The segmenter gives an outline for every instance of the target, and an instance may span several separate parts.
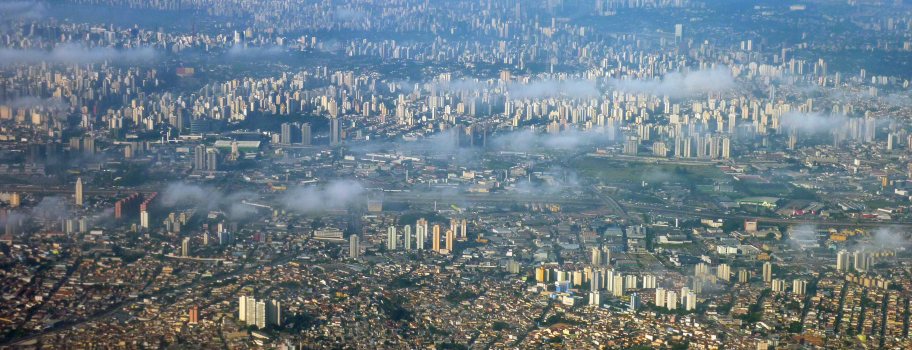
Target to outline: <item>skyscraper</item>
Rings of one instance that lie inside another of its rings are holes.
[[[723,263],[718,266],[717,271],[717,278],[723,281],[728,282],[730,279],[731,273],[731,269],[729,265]]]
[[[439,224],[435,224],[433,227],[432,242],[432,250],[435,252],[440,252],[440,231],[441,229]]]
[[[677,309],[678,299],[677,293],[674,291],[667,291],[666,294],[665,307],[669,310],[675,310]]]
[[[773,273],[772,272],[772,265],[770,262],[766,262],[763,264],[762,271],[763,281],[767,283],[771,282]]]
[[[181,256],[186,257],[188,257],[190,252],[190,239],[189,237],[185,237],[182,241],[181,250]]]
[[[406,224],[403,228],[404,244],[404,250],[408,251],[412,249],[412,241],[411,226]]]
[[[359,236],[355,234],[354,234],[350,236],[349,249],[349,257],[352,259],[358,259],[360,254],[360,249]]]
[[[613,283],[612,292],[615,297],[619,297],[623,296],[624,288],[624,276],[620,274],[616,274],[613,279]]]
[[[655,297],[655,305],[658,307],[664,307],[666,306],[667,296],[667,291],[663,288],[656,288]]]
[[[591,250],[591,264],[595,266],[600,266],[603,264],[602,261],[602,250],[597,247],[592,247]]]
[[[419,250],[425,250],[425,242],[427,234],[428,222],[422,218],[417,221],[416,226],[416,248]]]
[[[311,145],[312,143],[312,132],[310,123],[303,123],[301,127],[301,144],[307,146]]]
[[[865,272],[868,270],[869,262],[868,258],[868,254],[862,251],[855,251],[853,255],[854,265],[854,269],[859,272]]]
[[[286,145],[290,145],[292,142],[292,123],[282,123],[280,129],[281,127],[280,134],[280,143]]]
[[[842,249],[837,253],[836,268],[838,271],[845,272],[849,270],[850,260],[850,255],[847,250]]]
[[[147,229],[150,227],[150,223],[149,212],[145,210],[144,210],[140,212],[140,225],[143,229]]]
[[[82,177],[78,177],[76,182],[75,189],[75,204],[78,206],[83,206],[84,204],[83,184],[81,178]]]
[[[688,290],[685,294],[682,290],[682,297],[684,298],[684,302],[681,304],[684,304],[685,308],[685,310],[690,311],[694,310],[696,307],[697,301],[696,292],[692,290]]]
[[[249,325],[253,325],[256,323],[257,309],[257,304],[256,299],[252,297],[247,297],[244,299],[245,305],[245,322]]]
[[[260,300],[255,302],[255,311],[254,324],[260,329],[267,327],[267,305],[265,301]]]
[[[198,315],[199,309],[198,311],[198,306],[194,305],[189,310],[189,324],[197,324],[198,322]]]
[[[246,322],[247,318],[247,296],[240,296],[239,299],[239,304],[238,319],[239,321]]]
[[[341,134],[339,122],[339,118],[331,118],[330,124],[330,145],[334,146],[340,144],[341,140]]]
[[[199,145],[194,148],[194,171],[202,171],[206,169],[207,153],[206,146],[202,145]]]
[[[806,281],[799,279],[794,279],[793,282],[792,292],[797,295],[803,295],[806,293],[807,283]]]
[[[446,250],[448,254],[453,254],[455,235],[455,233],[451,230],[447,230],[446,235]]]
[[[387,239],[387,249],[391,251],[396,250],[398,245],[398,241],[397,230],[395,226],[391,226],[388,228]]]

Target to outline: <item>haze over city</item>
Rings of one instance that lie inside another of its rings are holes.
[[[912,259],[912,5],[906,0],[725,1],[721,0],[3,0],[0,11],[0,349],[746,349],[911,349]]]

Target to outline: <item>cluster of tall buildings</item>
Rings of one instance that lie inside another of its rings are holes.
[[[280,326],[284,323],[282,303],[276,300],[258,299],[250,296],[240,296],[238,303],[238,320],[252,326],[262,329],[273,325]]]
[[[837,252],[836,263],[836,270],[842,272],[848,272],[853,271],[863,273],[870,272],[871,268],[878,260],[886,257],[895,256],[895,251],[887,249],[888,250],[874,250],[870,251],[862,250],[857,250],[850,253],[848,250],[843,249]]]
[[[312,144],[312,129],[310,123],[282,123],[280,127],[280,134],[278,134],[279,138],[277,143],[280,144],[285,145],[300,144],[298,145],[308,146]]]
[[[667,290],[663,288],[656,288],[655,293],[655,300],[654,302],[657,307],[665,308],[669,310],[676,310],[680,305],[684,310],[689,311],[695,310],[698,301],[696,292],[687,287],[683,287],[680,291],[680,294],[672,290]]]
[[[431,241],[431,250],[441,254],[452,254],[457,238],[464,240],[467,236],[467,220],[450,219],[450,229],[446,230],[442,241],[441,233],[442,227],[438,224],[429,227],[429,223],[426,219],[422,218],[416,222],[414,233],[410,225],[404,226],[401,231],[401,236],[396,226],[390,226],[387,230],[386,248],[390,251],[402,249],[407,251],[412,249],[421,250],[427,249],[427,241]]]
[[[194,158],[193,167],[195,171],[217,171],[219,168],[220,156],[217,148],[211,148],[204,145],[199,145],[194,148],[193,160]]]

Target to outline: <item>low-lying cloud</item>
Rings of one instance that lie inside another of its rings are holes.
[[[507,90],[512,98],[551,98],[558,97],[581,98],[586,98],[599,96],[600,92],[595,81],[582,79],[559,80],[555,79],[545,79],[533,81],[528,83],[515,83],[509,84]]]
[[[609,84],[621,91],[651,94],[657,96],[667,96],[673,98],[683,98],[697,96],[712,92],[719,92],[735,88],[735,80],[730,70],[726,67],[718,67],[711,69],[683,72],[668,73],[659,79],[613,79]]]
[[[0,105],[6,105],[15,109],[36,109],[50,111],[66,111],[71,107],[65,100],[58,98],[42,98],[30,96],[16,98],[8,101],[0,101]]]
[[[265,56],[272,56],[280,54],[283,52],[283,48],[276,46],[253,46],[233,45],[226,53],[229,58],[251,58]]]
[[[166,207],[187,206],[196,207],[203,210],[212,211],[218,210],[226,214],[229,219],[236,220],[245,219],[256,212],[256,208],[244,203],[246,201],[254,201],[258,196],[254,193],[245,191],[228,193],[227,194],[215,188],[207,186],[179,182],[169,184],[162,193],[160,197],[161,204]]]
[[[287,209],[303,213],[317,213],[332,210],[344,209],[351,205],[364,201],[365,197],[366,189],[360,182],[352,180],[334,180],[322,186],[318,185],[305,186],[290,189],[281,197],[280,201]]]
[[[0,49],[0,65],[33,64],[41,63],[70,64],[86,64],[106,62],[127,63],[140,63],[154,60],[157,56],[156,50],[148,47],[124,49],[117,49],[109,47],[95,47],[91,48],[73,44],[58,45],[49,51],[37,49],[16,49],[6,48]]]
[[[826,115],[818,113],[789,112],[781,117],[780,124],[785,128],[810,133],[826,132],[841,127],[846,121],[846,117],[837,115]]]
[[[587,131],[581,131],[577,129],[566,130],[556,133],[548,133],[525,130],[498,135],[492,139],[491,144],[494,148],[508,151],[521,152],[532,152],[546,150],[576,150],[580,148],[610,144],[613,139],[614,129],[600,128]]]

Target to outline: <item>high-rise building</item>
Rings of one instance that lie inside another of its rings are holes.
[[[308,146],[312,144],[312,131],[310,123],[303,123],[301,126],[301,144],[305,146]]]
[[[268,322],[267,313],[267,303],[262,300],[258,300],[254,303],[256,308],[255,311],[254,324],[258,327],[256,328],[262,329],[266,327]]]
[[[13,192],[10,196],[9,204],[10,208],[18,208],[21,204],[21,197],[19,193],[17,192]]]
[[[724,264],[720,264],[717,268],[717,278],[723,281],[728,282],[730,279],[731,274],[731,270],[730,265],[722,263]]]
[[[644,275],[643,278],[643,284],[642,288],[647,289],[655,289],[657,284],[656,276],[652,275]]]
[[[597,247],[592,247],[591,250],[591,264],[595,266],[601,266],[602,264],[602,250]]]
[[[189,310],[189,324],[197,324],[198,322],[198,315],[199,309],[198,311],[198,306],[194,305]]]
[[[282,123],[280,127],[281,128],[280,133],[280,143],[286,145],[290,145],[292,142],[292,123]]]
[[[638,294],[637,293],[633,293],[630,298],[630,302],[628,307],[628,311],[633,312],[634,312],[639,308],[640,302],[640,298]]]
[[[601,292],[595,291],[593,291],[589,293],[589,303],[587,304],[594,306],[600,306],[601,304]]]
[[[454,249],[455,233],[451,230],[447,230],[446,235],[446,250],[448,254],[453,254]]]
[[[590,291],[593,292],[597,292],[600,290],[601,286],[601,273],[597,271],[592,275],[590,282]]]
[[[397,230],[395,226],[391,226],[388,228],[387,239],[387,249],[391,251],[396,250],[398,245],[398,239]]]
[[[667,291],[663,288],[656,288],[655,297],[655,305],[658,307],[665,307],[666,302],[667,298]]]
[[[199,145],[194,148],[194,171],[202,171],[206,169],[207,161],[207,150],[205,145]]]
[[[849,271],[850,263],[850,255],[848,251],[843,249],[837,253],[836,268],[838,271],[845,272]]]
[[[404,250],[408,251],[412,249],[412,241],[411,226],[406,224],[403,228],[404,246]]]
[[[677,293],[674,291],[668,291],[666,292],[666,296],[665,307],[669,310],[675,310],[677,309],[678,299]]]
[[[459,229],[458,224],[458,219],[454,218],[451,218],[450,221],[450,230],[454,232],[454,234],[458,236],[459,235],[458,232]]]
[[[341,140],[341,134],[339,120],[338,118],[331,118],[330,123],[330,145],[335,146],[340,144]]]
[[[609,266],[611,262],[611,251],[609,246],[606,245],[602,247],[602,259],[601,259],[604,266]]]
[[[360,255],[360,251],[359,236],[355,234],[352,234],[349,239],[349,257],[352,259],[358,259]]]
[[[440,231],[441,229],[439,224],[435,224],[432,229],[433,230],[432,235],[432,249],[435,253],[440,251]]]
[[[282,325],[284,320],[283,315],[283,311],[282,306],[280,302],[276,300],[270,300],[266,305],[266,325]]]
[[[239,321],[246,322],[247,318],[247,296],[240,296],[239,299],[239,306],[238,319]]]
[[[772,265],[770,262],[766,262],[763,264],[762,271],[763,281],[767,283],[771,282],[772,280],[773,273],[772,272]]]
[[[210,171],[217,171],[219,166],[219,153],[217,149],[213,148],[206,151],[206,169]]]
[[[687,311],[691,311],[696,309],[697,299],[695,291],[691,290],[682,291],[682,295],[683,301],[682,303]]]
[[[784,292],[786,287],[786,283],[785,280],[781,279],[773,279],[771,282],[771,287],[773,292]]]
[[[428,222],[422,218],[417,220],[416,227],[416,248],[419,250],[425,250],[425,241],[427,236]]]
[[[792,292],[797,295],[805,295],[806,293],[807,286],[807,282],[803,280],[799,279],[794,279],[796,280],[793,280]]]
[[[190,239],[189,237],[185,237],[182,241],[181,250],[181,256],[186,257],[188,257],[190,253]]]
[[[636,289],[638,286],[638,280],[636,275],[626,275],[624,278],[624,285],[625,289]]]
[[[740,269],[738,273],[738,283],[748,283],[749,281],[750,274],[748,270],[746,269]]]
[[[614,297],[619,297],[623,296],[624,288],[624,277],[622,274],[618,274],[614,276],[613,283],[612,292]]]
[[[467,219],[463,218],[460,223],[460,239],[464,240],[467,239]]]
[[[695,265],[694,272],[694,276],[699,277],[709,275],[709,267],[710,266],[705,263],[699,263]]]
[[[246,314],[245,318],[245,322],[249,325],[256,325],[257,309],[257,303],[255,298],[251,297],[248,297],[244,300],[246,304],[245,309]]]
[[[140,212],[140,225],[143,229],[147,229],[150,227],[150,223],[149,212],[145,210],[144,210]]]
[[[78,206],[83,206],[84,204],[83,181],[82,183],[81,177],[78,177],[75,186],[75,204]]]
[[[853,255],[854,267],[855,271],[862,272],[866,272],[868,269],[868,254],[862,251],[855,251]]]

